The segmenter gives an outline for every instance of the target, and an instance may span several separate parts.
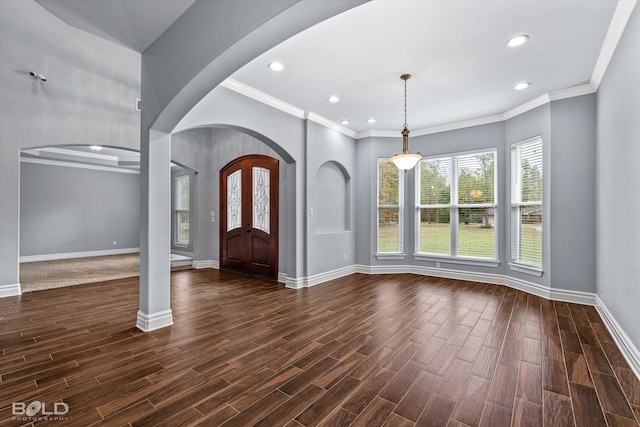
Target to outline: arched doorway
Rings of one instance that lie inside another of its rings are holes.
[[[247,155],[232,161],[220,170],[220,268],[244,273],[276,278],[278,271],[278,181],[279,163],[277,159],[262,155]]]

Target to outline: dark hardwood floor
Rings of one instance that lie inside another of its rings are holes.
[[[410,275],[353,275],[307,289],[292,290],[274,282],[213,270],[189,270],[172,273],[172,303],[175,325],[146,334],[134,328],[138,306],[137,278],[37,292],[0,299],[0,425],[30,425],[30,420],[12,420],[12,403],[41,401],[50,412],[55,401],[69,405],[64,422],[34,423],[38,425],[227,426],[492,426],[639,426],[640,386],[593,307],[553,302],[502,286]]]

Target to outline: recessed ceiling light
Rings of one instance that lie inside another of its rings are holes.
[[[337,96],[333,95],[327,98],[328,101],[332,103],[336,103],[339,102],[339,98]]]
[[[102,150],[103,148],[102,146],[92,145],[90,147],[92,150],[97,152],[98,151]]]
[[[367,123],[374,123],[377,121],[373,118],[369,118],[368,120],[367,118]]]
[[[279,62],[272,62],[268,64],[268,67],[273,71],[282,71],[284,68],[283,64]]]
[[[531,85],[530,84],[529,82],[520,82],[514,86],[514,89],[518,90],[522,90],[527,88]]]
[[[507,45],[510,47],[514,47],[519,46],[523,44],[528,41],[529,37],[528,35],[521,35],[513,37],[507,41]]]
[[[347,125],[351,122],[348,120],[342,120],[341,119],[340,124],[345,125]]]

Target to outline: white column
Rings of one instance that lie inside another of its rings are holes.
[[[21,295],[21,287],[18,280],[19,272],[19,200],[20,152],[14,145],[4,142],[0,144],[0,167],[2,174],[0,182],[0,298]]]
[[[141,180],[140,195],[141,199],[140,226],[140,269],[139,308],[136,327],[141,330],[147,332],[173,324],[170,303],[170,287],[171,189],[170,163],[171,159],[171,135],[166,133],[150,130],[147,138],[143,136],[141,140]]]

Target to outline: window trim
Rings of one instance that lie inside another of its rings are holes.
[[[195,178],[196,172],[185,168],[171,173],[171,247],[172,251],[180,251],[181,253],[188,254],[192,253],[193,249],[193,244],[195,221],[194,213],[195,199]],[[176,178],[181,177],[182,176],[188,176],[189,180],[189,210],[180,210],[176,209]],[[185,245],[176,241],[177,225],[177,217],[176,213],[179,211],[189,211],[189,243]]]
[[[481,149],[440,154],[423,157],[416,166],[415,181],[415,221],[414,234],[416,251],[413,255],[415,260],[425,261],[444,262],[467,265],[498,267],[500,263],[498,255],[499,245],[499,183],[498,176],[499,160],[497,147],[490,147]],[[470,204],[458,204],[458,159],[462,157],[491,152],[494,156],[494,203]],[[459,212],[460,208],[494,208],[494,257],[477,257],[466,255],[458,255],[459,231]],[[451,179],[449,204],[420,204],[420,194],[421,186],[420,179],[421,173],[419,168],[421,162],[426,161],[437,160],[441,159],[451,159]],[[420,217],[421,209],[449,209],[450,223],[450,254],[441,254],[426,252],[420,252]]]
[[[380,187],[379,166],[381,162],[390,163],[390,158],[386,157],[378,158],[376,164],[376,184],[375,188],[376,200],[375,214],[376,212],[375,227],[376,232],[375,249],[375,253],[376,259],[404,259],[406,255],[405,248],[405,243],[406,228],[404,223],[405,207],[404,195],[405,191],[405,174],[398,170],[399,181],[398,186],[398,199],[399,205],[379,205]],[[399,221],[402,221],[403,225],[402,229],[398,233],[400,251],[392,252],[379,252],[379,216],[380,208],[393,208],[397,207],[399,211],[398,212]]]
[[[515,207],[519,208],[529,206],[540,206],[543,211],[542,223],[543,235],[542,239],[544,239],[544,224],[545,220],[544,209],[544,184],[542,184],[541,193],[541,200],[524,202],[519,201],[515,201],[518,197],[518,185],[517,176],[518,172],[517,167],[513,161],[513,150],[520,146],[535,142],[539,142],[542,150],[541,156],[542,168],[542,183],[544,183],[544,148],[542,135],[538,135],[510,144],[509,156],[510,160],[510,201],[509,205],[510,213],[510,217],[514,214],[511,212]],[[515,229],[512,219],[510,219],[510,226],[509,247],[510,253],[508,266],[511,270],[538,277],[542,276],[544,272],[543,263],[544,259],[543,254],[545,244],[541,243],[541,260],[539,264],[523,261],[519,259],[519,249],[514,250],[514,239],[519,242],[520,228]]]

